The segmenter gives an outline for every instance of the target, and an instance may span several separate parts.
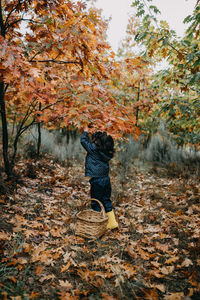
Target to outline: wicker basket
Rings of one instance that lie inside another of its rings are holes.
[[[79,212],[76,216],[75,230],[75,234],[84,237],[93,239],[97,238],[101,236],[106,232],[107,228],[108,217],[107,216],[104,208],[102,204],[99,200],[95,199],[91,199],[87,202],[93,201],[97,201],[101,207],[101,211],[99,212],[95,211],[91,209],[86,209]]]

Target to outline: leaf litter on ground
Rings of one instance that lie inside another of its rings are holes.
[[[111,175],[113,194],[112,200],[119,223],[119,230],[110,231],[97,240],[91,241],[75,235],[74,228],[76,214],[89,198],[89,184],[84,175],[82,164],[75,164],[69,167],[63,167],[55,162],[43,159],[38,162],[31,161],[22,163],[18,166],[18,170],[23,174],[23,182],[18,185],[14,194],[1,196],[0,255],[0,270],[1,274],[0,285],[0,290],[5,299],[10,299],[9,295],[23,298],[25,294],[30,299],[91,299],[95,295],[96,299],[184,299],[200,292],[200,212],[199,201],[200,187],[198,179],[191,178],[160,176],[152,172],[145,172],[132,168],[123,183],[118,176]],[[36,176],[31,176],[27,169],[31,164]],[[17,282],[21,282],[21,288],[16,288]]]

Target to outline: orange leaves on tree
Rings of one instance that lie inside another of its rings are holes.
[[[17,110],[17,119],[20,121],[28,111],[27,122],[31,116],[33,120],[45,123],[52,128],[52,126],[57,126],[56,120],[61,120],[63,126],[73,125],[81,129],[88,123],[88,119],[99,128],[105,127],[108,121],[113,125],[109,127],[118,136],[122,134],[131,132],[131,114],[127,113],[123,121],[118,123],[118,115],[117,110],[121,110],[119,102],[116,107],[113,121],[106,110],[107,103],[113,104],[112,96],[108,96],[108,90],[106,84],[102,84],[102,79],[107,80],[112,78],[118,71],[119,66],[114,59],[114,53],[107,44],[104,39],[104,34],[107,24],[101,18],[97,11],[93,8],[86,12],[84,4],[80,2],[74,3],[69,2],[65,3],[61,0],[50,3],[40,4],[31,1],[27,5],[30,15],[30,23],[27,18],[27,27],[29,31],[22,32],[26,43],[27,47],[23,46],[16,41],[12,39],[13,32],[7,32],[6,39],[3,39],[3,47],[1,48],[0,55],[3,59],[1,62],[1,70],[3,70],[4,81],[10,85],[10,93],[5,95],[7,103],[11,110]],[[95,111],[89,112],[85,111],[85,118],[82,117],[80,108],[84,103],[93,105],[99,97],[101,98],[96,109],[94,119],[92,113]],[[16,18],[18,18],[25,8],[21,3],[16,11]],[[108,117],[102,120],[101,115],[97,111]],[[9,5],[4,6],[5,11],[9,11]],[[17,30],[16,36],[22,34]],[[12,113],[8,116],[12,119]],[[83,99],[87,97],[87,102]],[[6,51],[7,56],[3,55]]]

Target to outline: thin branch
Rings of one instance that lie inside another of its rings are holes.
[[[23,119],[21,122],[21,123],[17,132],[17,134],[20,134],[21,130],[22,130],[23,126],[30,116],[35,108],[36,104],[37,103],[33,104],[37,101],[35,100],[33,100],[33,101],[29,106]]]
[[[4,94],[6,92],[9,86],[9,84],[6,84],[5,88],[4,89]]]
[[[53,60],[56,60],[60,55],[60,54],[59,52]]]
[[[199,5],[200,1],[200,0],[197,0],[197,2],[195,6],[196,7]]]
[[[159,30],[160,34],[161,34],[160,30],[160,26],[158,25],[157,18],[156,20],[151,12],[151,10],[147,4],[145,0],[143,0],[143,2],[147,9],[150,15],[154,21],[156,25],[158,30]],[[168,46],[169,46],[175,51],[179,54],[180,53],[172,44],[167,41]],[[165,37],[167,37],[166,35]]]
[[[7,24],[6,29],[7,29],[20,22],[24,19],[22,18],[20,19],[19,19],[15,21],[11,22],[13,23]]]
[[[44,48],[35,53],[31,59],[30,58],[29,62],[37,62],[32,60],[39,54],[42,53],[42,52],[45,48],[46,47],[42,47]],[[57,56],[56,54],[56,57],[52,60],[55,61],[57,59],[60,54],[59,52]]]
[[[30,123],[22,128],[20,135],[20,137],[23,133],[25,131],[31,126],[35,123],[37,123],[35,119],[35,117]]]
[[[58,103],[60,103],[66,101],[66,100],[71,98],[71,95],[70,95],[64,99],[57,100],[57,101],[53,103],[46,106],[40,110],[41,112],[57,104]],[[85,92],[80,92],[75,95],[75,96],[79,95],[84,93]]]
[[[59,64],[80,64],[80,65],[82,64],[78,61],[57,61],[53,59],[48,59],[50,60],[32,60],[29,62],[42,62],[46,63],[47,62],[51,62]]]
[[[41,112],[57,104],[58,103],[64,102],[64,100],[59,100],[55,102],[46,106],[40,110]]]
[[[18,0],[18,2],[16,6],[10,11],[7,17],[5,23],[5,27],[7,23],[8,25],[8,20],[10,16],[17,8],[20,4],[20,0]]]
[[[16,24],[22,21],[29,21],[29,22],[42,24],[44,23],[40,23],[31,19],[27,19],[21,18],[19,19],[15,21],[14,21],[6,26],[6,30],[7,29],[10,27],[11,27]]]
[[[36,56],[42,52],[42,50],[41,50],[37,52],[33,55],[33,56],[29,61],[29,62],[33,62],[33,60]]]

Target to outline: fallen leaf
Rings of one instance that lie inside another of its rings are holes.
[[[0,234],[0,240],[11,240],[11,237],[8,235],[10,234],[8,234],[3,231],[1,231]]]
[[[164,284],[157,284],[159,285],[155,285],[153,286],[162,292],[165,293],[166,289],[166,288]]]
[[[67,280],[63,281],[64,280],[59,280],[59,284],[61,287],[70,289],[73,288],[72,284],[68,281]]]
[[[39,298],[37,297],[41,294],[37,293],[36,293],[32,291],[31,295],[30,296],[29,295],[30,299]]]
[[[64,272],[68,270],[71,264],[71,263],[69,260],[67,264],[62,266],[61,271],[62,272]]]
[[[39,280],[40,282],[44,282],[46,280],[55,279],[55,275],[51,274],[52,275],[47,275],[43,277],[42,276]]]
[[[189,265],[193,265],[193,263],[190,259],[186,258],[181,265],[181,266],[186,267],[191,266]]]
[[[184,298],[184,293],[182,292],[178,293],[172,293],[168,295],[166,295],[164,296],[164,300],[183,300],[184,299],[183,296]]]
[[[102,295],[101,293],[102,299],[109,300],[115,300],[118,298],[114,298],[114,297],[109,295],[105,293],[102,293]]]
[[[173,272],[174,270],[174,266],[165,266],[167,267],[163,267],[159,270],[164,274],[167,275]]]
[[[179,257],[172,257],[168,259],[165,261],[165,264],[170,264],[177,261],[178,259],[179,261]]]
[[[44,269],[44,267],[40,265],[38,267],[37,265],[36,272],[35,271],[36,275],[38,275],[42,274],[42,273]]]

